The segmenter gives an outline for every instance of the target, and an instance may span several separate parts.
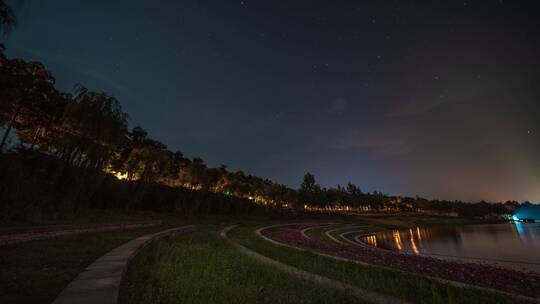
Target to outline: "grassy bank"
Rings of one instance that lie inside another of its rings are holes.
[[[339,228],[339,230],[331,232],[330,233],[332,236],[339,239],[338,235],[351,231],[362,231],[363,233],[367,233],[385,230],[386,229],[378,227],[367,225],[351,225],[350,227],[344,226],[340,226],[342,227],[337,226],[334,228]],[[332,228],[320,227],[316,227],[307,231],[306,234],[308,237],[324,241],[333,242],[333,240],[325,233]]]
[[[416,303],[527,303],[513,297],[476,289],[460,288],[433,280],[421,275],[376,267],[364,267],[353,263],[339,261],[306,252],[275,245],[261,239],[253,233],[254,227],[248,227],[235,228],[230,234],[232,238],[248,248],[274,259],[299,268],[351,284],[368,290],[401,298]]]
[[[248,257],[243,256],[218,235],[216,231],[204,229],[196,233],[161,241],[143,250],[131,263],[120,296],[121,303],[262,303],[363,303],[352,296],[293,277],[279,270]]]
[[[65,237],[54,239],[24,243],[0,247],[0,303],[23,303],[27,304],[38,303],[51,303],[63,288],[85,268],[100,256],[120,245],[139,236],[163,230],[166,227],[153,227],[149,228],[121,231],[117,231]]]
[[[327,302],[356,303],[355,299],[336,291],[294,278],[265,264],[258,262],[239,253],[217,235],[217,231],[228,225],[240,223],[244,226],[231,231],[231,237],[242,244],[262,254],[290,265],[376,292],[382,293],[421,303],[516,303],[515,299],[487,292],[457,288],[436,282],[419,275],[371,267],[364,267],[274,245],[259,238],[253,233],[256,227],[282,223],[309,220],[309,216],[280,220],[261,217],[239,217],[221,216],[180,218],[165,214],[151,213],[127,213],[116,211],[90,211],[68,218],[55,220],[47,219],[23,225],[76,224],[125,222],[162,219],[163,226],[134,230],[99,233],[24,243],[0,248],[0,303],[50,303],[63,288],[82,270],[100,256],[112,249],[138,236],[162,230],[174,226],[193,224],[198,226],[199,232],[161,241],[143,250],[131,263],[121,294],[122,303],[176,303],[180,301],[195,303],[323,303]],[[369,219],[354,217],[333,217],[331,221],[353,221],[360,225],[371,225],[366,229],[375,229]],[[311,237],[326,239],[323,229],[314,229],[307,232]],[[376,228],[386,226],[378,220]]]

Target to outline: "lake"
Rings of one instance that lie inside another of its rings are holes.
[[[476,225],[453,227],[436,227],[424,228],[418,227],[410,229],[380,232],[373,236],[361,237],[359,240],[373,246],[386,249],[447,259],[455,259],[473,262],[488,263],[519,270],[540,272],[540,224],[536,223],[515,223]]]

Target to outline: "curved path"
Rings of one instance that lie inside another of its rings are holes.
[[[90,233],[132,229],[149,227],[153,227],[161,225],[161,221],[148,221],[146,222],[124,223],[100,224],[90,224],[68,225],[59,225],[39,227],[21,228],[16,228],[0,229],[0,246],[32,241],[48,239],[52,238]]]
[[[275,225],[260,228],[255,232],[258,236],[274,244],[302,251],[306,251],[318,255],[342,261],[350,262],[364,266],[372,267],[376,267],[398,271],[408,272],[408,271],[387,266],[383,266],[353,259],[320,252],[309,248],[305,248],[275,240],[263,234],[263,231],[268,229],[298,225],[302,224],[295,223]],[[444,284],[447,284],[462,288],[468,288],[492,292],[510,296],[540,304],[540,299],[533,297],[509,292],[497,289],[465,283],[424,274],[422,274],[426,277]],[[351,245],[359,247],[369,248],[369,245],[361,244],[355,242],[346,237],[347,234],[358,233],[358,235],[362,235],[361,230],[357,231],[348,231],[339,235],[342,241],[348,242]],[[337,241],[336,244],[341,245],[345,243]],[[334,241],[335,238],[330,238]]]
[[[272,265],[277,268],[300,278],[334,288],[351,294],[370,303],[383,304],[388,304],[395,303],[404,304],[409,302],[389,296],[375,293],[329,278],[305,271],[281,262],[274,260],[245,247],[227,237],[227,233],[238,225],[234,225],[225,228],[221,231],[220,235],[230,243],[230,244],[241,252],[258,260]]]
[[[359,241],[359,238],[370,235],[373,235],[373,232],[367,233],[363,230],[352,230],[344,233],[341,233],[339,236],[341,239],[354,246],[371,249],[375,248],[363,242]],[[376,247],[376,250],[385,251],[391,252],[390,251],[382,248]],[[353,235],[352,239],[347,236],[352,235]]]
[[[120,286],[123,275],[127,268],[129,260],[140,250],[151,242],[164,237],[187,232],[194,230],[194,226],[189,225],[165,230],[154,234],[146,235],[130,241],[116,248],[98,259],[77,276],[60,294],[52,304],[113,304],[117,303]]]
[[[332,235],[332,233],[345,230],[360,228],[366,227],[368,226],[351,225],[349,226],[343,226],[330,230],[325,231],[325,234],[328,238],[341,245],[345,244]]]
[[[307,234],[307,232],[313,229],[325,228],[337,226],[335,225],[342,225],[337,223],[331,223],[333,224],[322,225],[324,226],[319,226],[309,227],[302,230],[301,233],[305,238],[311,239]]]

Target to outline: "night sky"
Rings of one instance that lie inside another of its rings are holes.
[[[193,1],[27,0],[16,8],[20,24],[6,43],[8,56],[41,61],[54,73],[59,88],[68,91],[78,81],[94,90],[107,92],[117,97],[130,115],[130,127],[141,125],[172,150],[180,150],[189,157],[201,157],[211,166],[226,164],[229,168],[269,178],[296,188],[305,172],[311,171],[324,187],[353,181],[365,191],[379,190],[389,194],[418,195],[430,198],[499,201],[510,199],[540,202],[540,7],[537,1],[275,1]]]

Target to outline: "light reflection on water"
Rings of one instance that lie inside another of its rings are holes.
[[[516,223],[477,225],[457,227],[439,227],[427,228],[417,227],[405,230],[398,230],[381,232],[374,235],[362,237],[360,240],[372,246],[392,250],[416,254],[429,255],[442,258],[455,259],[455,258],[481,262],[487,262],[520,270],[540,272],[540,225],[536,223]]]

